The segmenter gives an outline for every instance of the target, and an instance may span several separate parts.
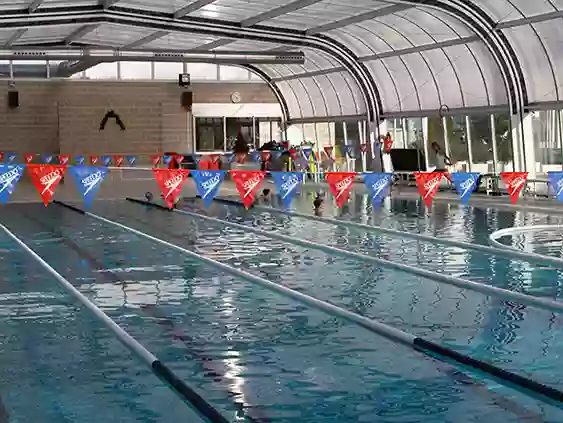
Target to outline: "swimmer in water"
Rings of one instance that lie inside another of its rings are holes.
[[[266,188],[264,189],[263,189],[261,198],[263,202],[268,203],[270,200],[270,189]]]

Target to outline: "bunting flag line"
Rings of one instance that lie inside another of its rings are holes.
[[[11,195],[15,190],[17,184],[21,178],[25,169],[25,165],[5,165],[3,163],[0,167],[0,204],[6,205]]]
[[[124,156],[121,156],[117,155],[119,156],[113,156],[113,160],[116,166],[116,167],[120,168],[124,160]]]
[[[434,197],[439,189],[441,183],[444,176],[443,172],[414,172],[415,180],[421,196],[426,206],[430,207]]]
[[[547,173],[548,177],[549,183],[554,193],[556,200],[563,201],[563,171],[552,171]]]
[[[100,159],[103,165],[107,167],[111,164],[112,156],[101,156]]]
[[[75,162],[77,165],[81,165],[85,163],[86,159],[86,156],[82,155],[78,155],[74,157]]]
[[[69,171],[73,178],[80,194],[81,194],[86,208],[90,208],[92,203],[95,198],[108,171],[107,167],[100,167],[80,165],[70,167]]]
[[[364,173],[363,176],[365,185],[372,199],[372,204],[375,206],[380,206],[384,198],[388,195],[393,177],[393,173],[377,173]]]
[[[528,176],[528,172],[501,172],[500,175],[503,182],[506,186],[510,199],[513,204],[516,204],[522,190],[525,186],[527,181]]]
[[[62,165],[44,165],[30,164],[26,166],[29,174],[30,174],[32,182],[39,194],[46,208],[56,189],[56,188],[64,176],[67,167]]]
[[[186,169],[153,168],[152,170],[155,178],[161,191],[164,202],[171,210],[176,203],[182,191],[183,186],[190,172]]]
[[[471,195],[477,188],[478,182],[480,177],[480,173],[470,172],[457,172],[452,174],[451,173],[452,182],[458,193],[462,202],[466,203],[470,200]]]
[[[294,198],[298,191],[300,185],[304,179],[304,174],[299,172],[270,172],[274,180],[277,192],[282,202],[283,208],[289,209]]]
[[[244,206],[248,209],[254,202],[256,190],[258,189],[264,179],[265,173],[264,171],[240,170],[230,170],[229,172],[236,186]]]
[[[338,207],[341,208],[348,199],[353,186],[356,174],[355,172],[335,172],[333,173],[327,173],[325,177],[329,186],[329,188],[334,197],[335,200]]]
[[[227,171],[219,170],[192,170],[191,174],[195,182],[197,191],[204,202],[205,207],[209,208],[219,191],[220,187],[224,180]]]

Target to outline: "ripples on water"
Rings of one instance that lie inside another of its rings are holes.
[[[540,421],[562,421],[560,412],[474,375],[472,384],[449,365],[442,364],[360,329],[304,307],[192,261],[180,253],[54,206],[36,213],[43,223],[31,223],[14,214],[3,220],[82,291],[233,420],[245,416],[251,421],[306,422],[475,422],[486,418],[493,422]],[[309,250],[177,214],[169,214],[122,202],[113,204],[99,202],[94,211],[207,256],[408,331],[455,347],[459,351],[492,361],[556,386],[562,385],[556,363],[561,350],[560,317],[416,277]],[[209,210],[196,210],[225,219],[438,271],[540,295],[558,297],[561,275],[556,271],[454,248],[365,233],[310,221],[216,205]],[[184,410],[165,402],[168,392],[102,329],[71,305],[75,318],[63,317],[65,333],[75,331],[72,342],[64,338],[52,344],[64,353],[75,343],[87,346],[73,355],[86,364],[80,377],[88,379],[96,398],[76,394],[75,403],[88,408],[103,400],[126,416],[120,421],[169,421],[183,417]],[[484,244],[490,231],[517,224],[541,224],[550,219],[539,215],[437,205],[430,214],[414,202],[399,201],[368,215],[359,206],[359,199],[342,218]],[[106,268],[94,271],[86,260],[60,241],[62,236],[70,237]],[[63,293],[54,298],[30,299],[31,310],[60,306]],[[18,300],[18,289],[0,301],[10,307]],[[128,375],[128,383],[110,383],[107,378]],[[56,284],[37,268],[46,285],[56,288]],[[37,375],[30,365],[26,381],[36,381]],[[142,409],[125,405],[127,400],[146,406]],[[53,233],[45,224],[62,229],[63,235]],[[69,413],[72,407],[63,401],[59,408]],[[541,294],[534,291],[540,285],[551,286]],[[24,265],[30,265],[28,257],[17,254]],[[31,332],[30,338],[41,344],[41,337]],[[18,321],[7,315],[0,317],[8,322]],[[34,332],[49,330],[41,323]],[[61,371],[54,367],[50,372],[60,377]],[[62,421],[50,417],[34,421]],[[296,205],[306,212],[308,203]],[[15,350],[9,356],[21,360]],[[116,354],[107,354],[111,345]]]

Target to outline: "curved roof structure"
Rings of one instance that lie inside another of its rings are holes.
[[[0,40],[7,47],[54,45],[105,46],[110,48],[185,50],[250,50],[295,49],[305,52],[306,60],[303,65],[256,65],[251,68],[269,83],[284,103],[291,119],[322,120],[360,116],[376,121],[379,115],[422,116],[447,107],[451,111],[468,111],[497,107],[509,107],[513,114],[528,108],[558,107],[561,102],[563,77],[563,0],[357,0],[352,3],[342,0],[12,0],[1,3]]]

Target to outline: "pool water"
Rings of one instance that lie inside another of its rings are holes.
[[[183,254],[115,227],[53,205],[13,204],[4,209],[0,221],[18,236],[230,420],[254,422],[478,422],[563,422],[563,410],[483,377],[423,355],[348,323],[311,309],[191,259]],[[430,340],[557,388],[563,388],[558,362],[562,352],[561,316],[354,260],[337,257],[177,213],[169,213],[122,201],[96,203],[91,211],[190,250]],[[0,393],[11,422],[111,421],[126,422],[202,421],[89,314],[75,304],[44,269],[6,237],[2,236],[0,311],[4,329],[1,334]],[[246,211],[238,207],[214,204],[208,211],[195,202],[184,205],[187,210],[314,241],[492,285],[550,298],[560,298],[561,271],[492,255],[389,236],[262,211]],[[475,243],[487,243],[491,231],[516,225],[557,224],[563,220],[536,213],[512,212],[436,203],[429,212],[416,201],[388,200],[381,208],[371,212],[366,198],[358,196],[344,212],[327,208],[324,213],[355,221]],[[302,199],[295,207],[310,213],[310,200]]]

